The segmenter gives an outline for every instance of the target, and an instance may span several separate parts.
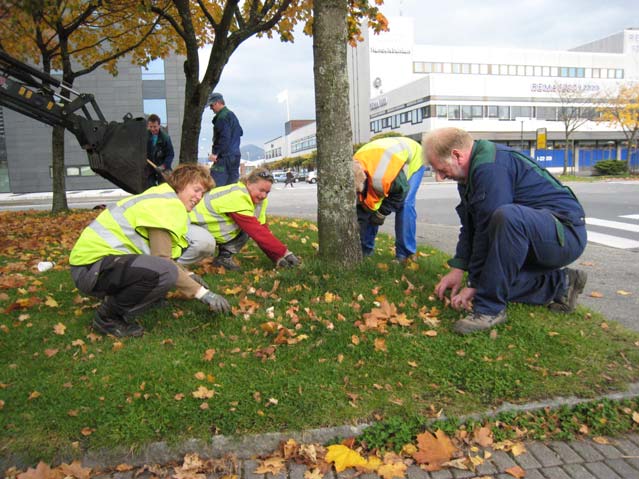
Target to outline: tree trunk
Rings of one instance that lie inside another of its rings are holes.
[[[187,74],[186,77],[184,110],[182,128],[179,160],[180,164],[185,163],[197,163],[199,151],[199,139],[201,128],[201,121],[204,109],[204,105],[200,104],[199,95],[200,85],[197,78]]]
[[[348,0],[315,0],[313,8],[314,15],[313,32],[314,77],[317,131],[318,173],[321,180],[318,184],[319,255],[322,260],[351,267],[361,261],[362,255],[356,213],[356,199],[352,169],[352,138],[349,107],[349,90],[346,57],[348,34],[347,26]]]
[[[52,189],[53,193],[52,202],[52,213],[58,213],[68,211],[68,207],[66,195],[65,172],[65,163],[64,159],[65,149],[64,141],[65,137],[65,129],[59,126],[55,126],[52,132]]]

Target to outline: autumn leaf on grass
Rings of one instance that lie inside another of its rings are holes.
[[[253,472],[256,474],[264,474],[269,473],[275,476],[279,475],[285,467],[285,460],[280,457],[272,457],[262,461],[258,468]]]
[[[41,461],[38,464],[35,469],[29,467],[26,472],[17,475],[17,479],[48,479],[56,477],[55,472],[51,469],[49,465]]]
[[[365,468],[368,463],[359,453],[343,445],[332,445],[327,448],[327,453],[325,457],[326,462],[334,463],[336,471],[339,473],[350,467],[360,467]]]
[[[635,411],[633,411],[632,414],[632,418],[634,422],[639,424],[639,413]]]
[[[53,328],[54,333],[58,335],[64,335],[65,333],[66,327],[63,323],[59,322]]]
[[[77,479],[89,479],[92,468],[83,468],[80,462],[76,460],[69,464],[64,463],[60,465],[58,469],[67,477],[73,477]]]
[[[438,429],[434,436],[427,431],[417,436],[418,444],[418,451],[413,456],[417,463],[423,465],[425,470],[430,471],[435,471],[442,468],[442,464],[450,460],[457,451],[451,440],[443,431]]]
[[[213,358],[216,352],[216,350],[214,349],[207,349],[204,354],[203,356],[203,360],[208,362],[212,361]]]
[[[44,304],[52,308],[58,308],[59,306],[58,304],[53,297],[49,296],[47,296],[47,298]]]
[[[45,348],[44,353],[48,358],[50,358],[54,356],[58,353],[59,350],[57,349],[46,349]]]
[[[192,396],[195,398],[202,399],[207,399],[211,398],[215,394],[214,390],[210,390],[208,389],[204,386],[199,386],[197,390],[192,392]]]
[[[376,338],[374,341],[374,347],[376,351],[385,352],[387,352],[386,340],[383,338]]]

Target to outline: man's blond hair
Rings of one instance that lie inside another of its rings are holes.
[[[470,134],[466,131],[458,128],[451,127],[447,127],[434,130],[423,134],[422,139],[423,157],[425,165],[430,165],[429,157],[433,157],[449,163],[452,150],[457,149],[463,150],[471,148],[474,140]]]

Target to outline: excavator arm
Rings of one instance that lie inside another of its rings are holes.
[[[142,192],[146,186],[145,172],[146,164],[146,121],[142,118],[133,118],[130,113],[124,116],[122,122],[106,121],[93,95],[74,91],[55,78],[9,56],[0,49],[0,105],[52,126],[60,126],[71,132],[77,139],[83,149],[87,151],[91,169],[125,191],[135,194]]]

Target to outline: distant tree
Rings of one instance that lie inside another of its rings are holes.
[[[61,81],[70,88],[78,77],[88,74],[102,66],[113,74],[117,74],[116,60],[142,45],[155,29],[158,22],[152,20],[140,21],[141,11],[137,0],[112,0],[108,2],[100,0],[31,0],[27,1],[11,0],[4,3],[12,15],[0,16],[1,48],[13,56],[24,61],[32,61],[40,65],[44,72],[50,74],[54,70],[61,71]],[[64,128],[54,126],[52,134],[52,184],[53,190],[52,209],[53,213],[67,210],[64,155]]]
[[[631,154],[637,154],[637,144],[639,137],[639,83],[627,85],[622,85],[616,95],[609,95],[604,100],[602,105],[596,109],[600,115],[599,121],[605,122],[616,128],[621,128],[626,138],[628,149],[628,154],[626,162],[629,170],[630,164]]]
[[[560,104],[558,110],[558,119],[563,123],[565,144],[564,145],[564,156],[563,175],[568,174],[570,152],[574,152],[573,133],[590,120],[594,120],[593,96],[587,93],[583,89],[555,82],[556,98]]]

